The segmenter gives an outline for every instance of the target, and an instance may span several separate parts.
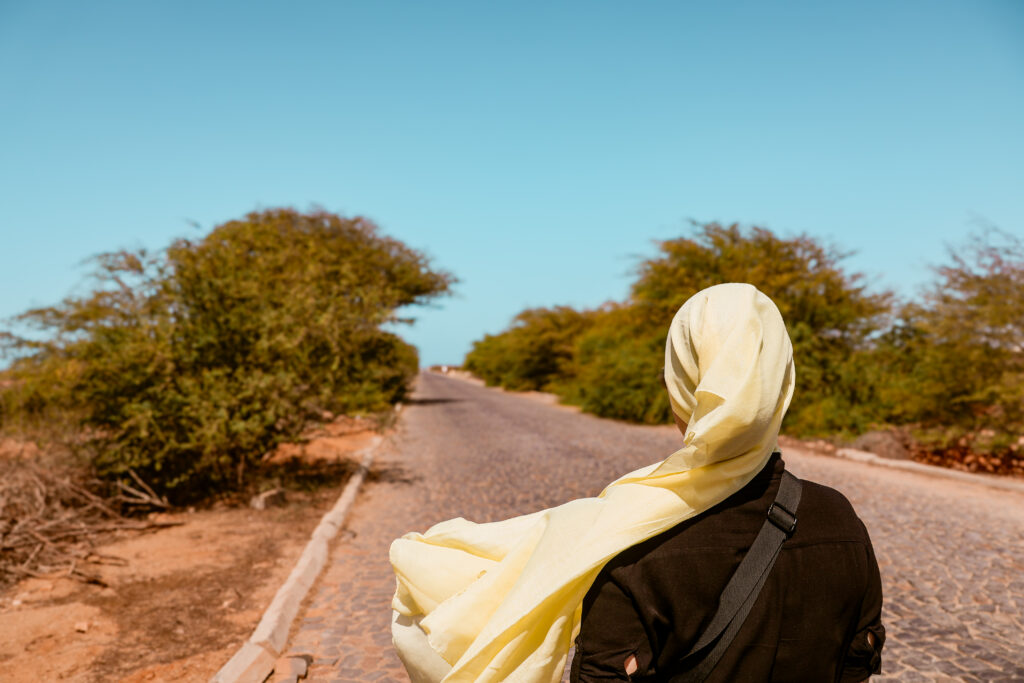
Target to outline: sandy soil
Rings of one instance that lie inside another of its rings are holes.
[[[99,571],[107,587],[83,583],[58,574],[24,580],[0,594],[0,679],[7,681],[206,681],[225,663],[248,636],[295,563],[320,517],[335,503],[343,481],[333,487],[315,492],[288,492],[286,505],[262,510],[240,507],[160,514],[157,519],[182,524],[143,533],[122,531],[96,550],[111,558]],[[276,461],[294,455],[321,462],[325,460],[354,461],[380,438],[377,434],[345,422],[316,436],[305,448],[293,447],[275,455]]]

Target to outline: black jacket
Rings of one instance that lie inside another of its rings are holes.
[[[861,681],[878,672],[885,635],[880,619],[882,600],[879,572],[867,532],[846,498],[836,490],[804,480],[796,530],[786,543],[749,616],[707,682],[794,682]],[[720,593],[754,539],[777,492],[784,467],[780,454],[774,454],[768,464],[748,485],[716,507],[618,555],[606,565],[585,597],[579,638],[570,678],[573,683],[601,681],[663,681],[679,671],[676,667],[713,616]],[[624,661],[633,653],[640,667],[632,677],[625,676]]]

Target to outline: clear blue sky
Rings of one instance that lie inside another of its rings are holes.
[[[161,247],[199,223],[204,230],[254,209],[285,205],[369,216],[387,233],[425,251],[461,279],[455,296],[415,313],[420,320],[403,334],[420,347],[423,363],[458,362],[476,337],[500,330],[523,307],[561,304],[589,306],[625,296],[637,256],[653,254],[652,240],[683,235],[689,218],[762,225],[784,234],[807,232],[858,252],[846,265],[909,296],[930,276],[926,264],[944,261],[944,244],[963,242],[978,215],[1016,234],[1024,233],[1024,3],[1015,1],[913,2],[559,2],[555,3],[417,2],[0,2],[0,318],[58,300],[83,281],[82,260],[98,252],[133,246]]]

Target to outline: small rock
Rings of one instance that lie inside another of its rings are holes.
[[[250,507],[259,510],[281,506],[286,503],[286,494],[283,488],[275,488],[258,494],[250,500]]]
[[[309,665],[313,659],[312,655],[301,654],[303,655],[289,655],[280,657],[275,661],[273,675],[271,679],[271,683],[294,683],[306,677]]]
[[[884,458],[900,460],[911,460],[911,454],[903,435],[892,430],[871,431],[861,435],[853,442],[852,447],[860,450],[867,451]]]
[[[85,621],[81,622],[77,622],[74,627],[76,632],[82,633],[86,633],[89,628],[89,622]]]

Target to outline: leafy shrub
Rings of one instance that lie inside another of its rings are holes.
[[[94,464],[101,475],[117,479],[132,470],[159,492],[180,503],[243,484],[248,471],[276,444],[296,437],[308,421],[320,419],[324,413],[377,411],[402,398],[417,367],[416,350],[379,326],[395,320],[396,308],[422,302],[448,291],[452,276],[431,270],[425,256],[383,235],[365,218],[346,219],[324,212],[303,214],[287,209],[272,209],[222,224],[201,240],[178,240],[160,254],[123,251],[97,257],[96,289],[82,298],[68,298],[58,306],[28,311],[17,319],[47,333],[44,342],[6,334],[8,345],[22,354],[8,372],[0,416],[7,422],[69,410],[79,417]]]
[[[806,235],[784,238],[757,226],[745,231],[735,224],[728,226],[712,223],[696,227],[694,235],[659,243],[661,255],[640,264],[639,277],[632,290],[633,299],[656,306],[659,316],[649,316],[653,324],[665,329],[675,311],[691,296],[706,287],[725,282],[747,282],[757,287],[776,303],[787,325],[794,347],[798,383],[786,423],[787,429],[796,433],[817,434],[866,428],[873,416],[859,412],[856,408],[870,403],[871,385],[857,354],[868,347],[872,334],[884,327],[892,298],[889,292],[869,294],[859,274],[848,274],[839,266],[845,254]]]
[[[654,323],[652,307],[641,304],[607,306],[599,312],[593,326],[578,338],[571,374],[553,385],[567,403],[579,405],[584,411],[611,418],[655,424],[669,420],[671,413],[662,377],[667,322],[660,326]]]
[[[525,310],[517,315],[509,329],[498,335],[488,335],[474,344],[464,361],[465,368],[474,373],[490,385],[499,385],[515,390],[548,390],[553,380],[565,378],[571,370],[570,364],[574,354],[574,347],[577,337],[592,324],[594,317],[592,313],[576,311],[570,307],[561,306],[551,309],[539,308]]]
[[[737,281],[754,284],[776,302],[789,328],[797,361],[797,392],[786,423],[790,430],[803,433],[820,433],[863,428],[877,416],[861,407],[869,404],[874,385],[868,381],[869,369],[859,364],[857,355],[869,346],[870,336],[884,324],[892,296],[887,293],[869,294],[857,275],[848,275],[838,266],[844,255],[805,235],[782,239],[766,229],[710,224],[696,226],[693,235],[660,242],[658,255],[641,263],[628,302],[585,313],[590,324],[582,327],[564,325],[555,375],[545,374],[546,385],[568,401],[598,415],[655,424],[669,420],[670,411],[660,378],[667,327],[676,310],[693,294],[715,284]],[[515,370],[542,362],[530,356],[546,349],[535,340],[554,337],[557,333],[518,320],[508,331],[482,339],[466,359],[471,370],[484,369],[486,380],[514,389],[522,387]],[[570,336],[576,343],[567,351]]]
[[[917,425],[919,439],[936,448],[970,448],[985,453],[1019,451],[1024,430],[1024,240],[992,229],[986,234],[972,236],[963,247],[949,250],[949,263],[934,268],[938,280],[929,287],[923,302],[904,306],[895,325],[877,343],[871,361],[887,370],[888,378],[879,394],[891,423]]]

